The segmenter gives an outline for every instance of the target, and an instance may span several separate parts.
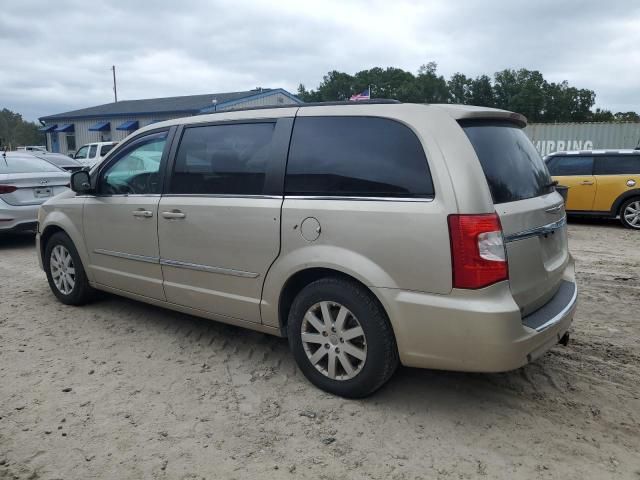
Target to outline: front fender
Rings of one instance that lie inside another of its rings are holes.
[[[89,262],[89,258],[84,240],[83,229],[83,219],[84,197],[77,197],[72,191],[73,195],[63,194],[57,196],[43,204],[40,208],[38,217],[39,223],[39,239],[46,238],[48,229],[54,228],[63,230],[71,239],[74,244],[82,262],[85,267],[85,271],[89,280],[93,281],[91,271],[88,267]],[[46,246],[41,244],[38,253],[44,266],[43,255],[43,251]]]

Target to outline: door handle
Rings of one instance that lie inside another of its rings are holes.
[[[580,185],[592,185],[595,183],[592,181],[585,180],[581,182]]]
[[[166,219],[182,219],[186,217],[186,214],[178,210],[173,210],[171,211],[165,211],[161,213],[162,217]]]
[[[153,212],[148,210],[140,209],[138,210],[134,210],[132,213],[133,216],[138,217],[150,218],[153,217]]]

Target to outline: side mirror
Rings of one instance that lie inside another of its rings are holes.
[[[91,191],[91,184],[89,172],[85,170],[80,170],[75,172],[71,175],[71,179],[70,184],[71,188],[74,192],[82,194],[87,193]]]

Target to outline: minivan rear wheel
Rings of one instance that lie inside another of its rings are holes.
[[[85,271],[78,253],[71,239],[64,232],[57,232],[50,237],[46,244],[43,261],[49,285],[53,293],[62,303],[70,305],[83,305],[92,299],[95,291],[89,284]]]
[[[620,218],[621,222],[625,227],[633,229],[640,230],[640,197],[636,197],[630,199],[623,203],[620,210]]]
[[[296,297],[291,307],[288,322],[288,336],[290,346],[299,367],[307,378],[317,387],[334,394],[350,398],[360,398],[369,395],[378,389],[391,377],[398,365],[398,354],[394,336],[385,312],[370,291],[355,282],[339,278],[330,277],[315,281],[305,287]]]

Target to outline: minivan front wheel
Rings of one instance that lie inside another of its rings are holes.
[[[625,227],[640,230],[640,198],[636,197],[628,200],[621,205],[620,214],[620,218],[621,222]]]
[[[289,314],[288,333],[289,342],[298,366],[309,380],[319,388],[344,397],[357,398],[367,396],[382,386],[394,372],[398,364],[397,348],[391,327],[383,309],[368,290],[354,282],[339,278],[323,278],[308,285],[298,294],[293,303]]]
[[[55,296],[64,304],[73,305],[81,305],[88,302],[93,297],[94,289],[90,286],[79,255],[71,239],[64,232],[56,232],[46,243],[43,262],[50,287]]]

